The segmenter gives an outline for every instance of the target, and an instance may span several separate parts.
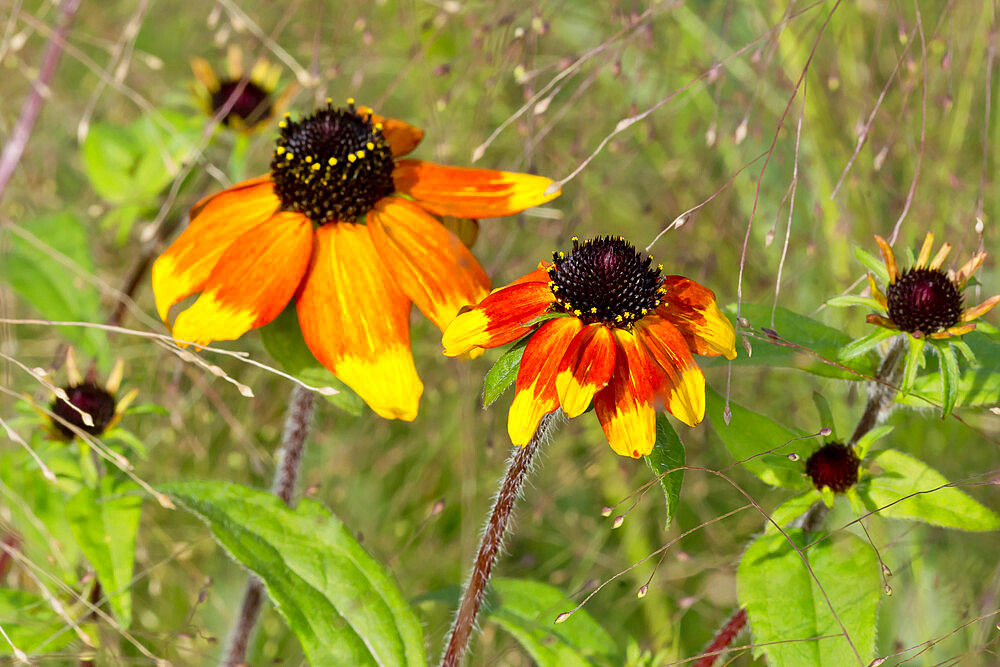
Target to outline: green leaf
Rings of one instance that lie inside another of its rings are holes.
[[[89,247],[90,231],[78,220],[70,214],[57,214],[23,223],[24,230],[38,239],[44,246],[38,247],[27,238],[12,232],[0,232],[0,249],[6,245],[5,236],[9,241],[9,252],[0,254],[0,281],[7,284],[45,319],[54,320],[89,322],[101,320],[101,303],[99,291],[81,276],[94,274],[95,270]],[[90,327],[60,327],[59,332],[78,346],[88,356],[97,358],[102,367],[108,367],[110,360],[110,351],[105,333]]]
[[[783,339],[809,350],[826,360],[837,361],[837,353],[852,340],[848,335],[818,321],[782,308],[777,308],[774,312],[773,327],[771,320],[772,307],[768,305],[752,304],[743,304],[741,313],[758,332],[765,328],[775,330]],[[740,354],[732,363],[740,365],[796,368],[819,376],[855,380],[863,379],[856,374],[834,366],[798,349],[770,342],[766,339],[754,341],[752,355]],[[872,359],[861,357],[842,364],[869,377],[875,373],[877,363]],[[698,361],[703,366],[723,365],[729,362],[719,356]],[[731,319],[735,319],[735,303],[725,307],[725,312]]]
[[[888,425],[881,425],[870,430],[858,439],[856,444],[857,454],[859,459],[863,460],[867,457],[867,453],[874,442],[880,439],[892,431],[895,427]]]
[[[1000,516],[956,488],[947,486],[948,480],[938,472],[917,459],[892,449],[886,449],[871,454],[864,464],[871,476],[858,485],[858,493],[868,511],[876,512],[882,517],[920,521],[939,526],[974,531],[990,531],[1000,529]]]
[[[680,494],[684,476],[685,454],[685,449],[676,432],[665,415],[657,413],[656,422],[656,439],[651,453],[644,457],[651,470],[658,478],[664,493],[666,508],[666,518],[664,528],[669,528],[679,505]]]
[[[0,589],[0,625],[9,638],[9,642],[29,655],[45,652],[54,652],[66,647],[78,638],[76,634],[68,628],[64,620],[58,616],[45,599],[36,594],[20,590]],[[0,640],[0,655],[8,656],[12,654],[8,641]]]
[[[983,323],[979,323],[976,331],[962,337],[963,341],[971,350],[977,360],[976,365],[960,371],[957,381],[954,383],[956,394],[955,406],[991,406],[1000,403],[1000,346],[997,341],[993,340],[988,332],[980,332]],[[941,388],[942,380],[939,368],[935,368],[917,377],[909,395],[900,395],[895,399],[902,404],[915,407],[928,407],[928,401],[944,403],[941,399]]]
[[[958,398],[959,372],[958,363],[954,349],[947,342],[935,346],[940,362],[942,412],[944,417],[948,416],[953,410]]]
[[[731,402],[732,418],[728,426],[723,419],[725,399],[710,388],[706,387],[706,410],[715,431],[730,452],[742,466],[768,484],[796,490],[809,488],[809,484],[804,475],[803,461],[818,447],[812,438],[799,439],[805,432],[788,428],[770,419]],[[792,453],[799,454],[799,461],[791,461],[787,456]]]
[[[906,336],[908,347],[904,365],[904,370],[900,388],[900,392],[904,393],[908,393],[913,386],[913,382],[919,369],[923,362],[923,352],[926,341],[925,337],[917,338],[911,336]]]
[[[510,348],[501,355],[485,377],[484,382],[483,403],[484,407],[488,407],[515,381],[525,347],[530,339],[530,336],[524,336],[513,344]]]
[[[819,413],[821,425],[825,428],[829,428],[831,432],[826,438],[831,441],[835,441],[839,440],[835,423],[829,404],[823,395],[815,391],[813,393],[813,401]]]
[[[137,485],[131,482],[117,482],[112,476],[106,476],[101,480],[99,492],[85,486],[66,503],[66,515],[80,549],[90,562],[117,618],[125,628],[130,627],[132,614],[131,584],[135,557],[136,539],[140,517],[142,500]]]
[[[883,260],[868,252],[859,247],[854,247],[854,253],[857,259],[867,268],[878,277],[882,285],[888,285],[889,281],[888,271]]]
[[[422,627],[387,569],[367,553],[343,523],[317,502],[304,498],[294,511],[271,494],[224,482],[190,482],[165,485],[160,490],[207,522],[216,537],[230,555],[261,578],[277,608],[299,640],[309,662],[314,665],[426,665]]]
[[[262,342],[270,355],[284,371],[313,387],[333,387],[338,393],[326,397],[331,403],[348,413],[357,416],[365,411],[365,403],[361,398],[317,361],[305,343],[302,336],[294,301],[272,322],[259,330]]]
[[[737,581],[740,604],[746,608],[753,636],[755,658],[765,653],[770,667],[841,667],[845,665],[868,664],[874,655],[877,607],[881,594],[881,585],[876,557],[871,546],[852,534],[839,532],[814,542],[803,552],[809,563],[809,570],[783,534],[775,533],[757,538],[745,553],[738,567]],[[793,530],[786,533],[799,550],[804,550],[808,537],[800,530]],[[813,532],[811,538],[821,537]],[[844,635],[845,628],[850,642]]]
[[[845,307],[860,306],[869,308],[875,310],[884,311],[880,303],[875,299],[871,297],[866,297],[855,295],[843,295],[841,296],[833,297],[827,300],[826,305],[834,307]]]
[[[820,493],[814,488],[805,493],[794,496],[785,501],[770,514],[771,520],[765,522],[765,533],[774,533],[778,530],[775,525],[783,527],[792,521],[805,514],[811,508],[813,504],[820,500]]]
[[[846,362],[851,361],[869,352],[885,340],[901,333],[900,332],[882,327],[877,327],[875,330],[851,342],[843,347],[838,353],[837,358],[842,362]]]

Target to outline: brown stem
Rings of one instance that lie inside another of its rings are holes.
[[[746,625],[747,613],[745,609],[738,609],[722,628],[718,632],[713,640],[703,653],[701,658],[695,663],[693,667],[712,667],[718,658]]]
[[[892,343],[877,372],[875,378],[876,382],[871,387],[865,410],[857,425],[848,445],[853,446],[857,444],[858,440],[874,427],[888,415],[903,369],[901,362],[903,358],[905,345],[902,336],[897,336]]]
[[[304,449],[311,425],[314,407],[314,395],[308,390],[298,385],[293,388],[286,415],[282,439],[281,461],[276,469],[271,491],[290,507],[300,472]],[[256,577],[251,575],[246,587],[240,609],[231,634],[227,652],[221,664],[227,667],[232,667],[245,664],[247,650],[265,597],[263,583]]]
[[[553,414],[544,416],[531,440],[523,447],[514,447],[508,462],[508,467],[496,497],[464,595],[451,630],[450,638],[440,667],[457,667],[460,663],[468,645],[488,582],[510,523],[512,512],[541,441],[546,437]]]
[[[22,106],[19,117],[0,156],[0,199],[1,201],[11,177],[25,149],[44,101],[49,93],[49,85],[60,59],[72,21],[79,6],[81,0],[63,0],[58,11],[57,28],[50,36],[32,91]]]

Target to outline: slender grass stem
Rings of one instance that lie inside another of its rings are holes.
[[[546,437],[553,419],[553,413],[544,417],[531,440],[523,447],[514,447],[482,537],[479,550],[450,634],[449,640],[440,667],[457,667],[465,654],[478,614],[487,585],[509,527],[513,510],[540,444]]]
[[[295,386],[292,391],[285,419],[282,441],[281,460],[276,468],[271,491],[290,507],[298,480],[305,446],[311,426],[315,400],[312,392],[300,386]],[[231,632],[227,650],[221,665],[228,667],[246,664],[246,653],[265,597],[263,582],[252,575],[249,579],[235,624]]]

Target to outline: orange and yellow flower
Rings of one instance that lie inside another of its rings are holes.
[[[890,329],[907,332],[916,337],[928,336],[933,339],[944,339],[962,335],[976,328],[975,320],[1000,303],[1000,295],[993,296],[977,306],[963,309],[964,290],[970,277],[981,267],[986,257],[986,252],[978,252],[956,272],[951,270],[945,272],[941,268],[952,247],[946,242],[931,259],[934,235],[928,231],[914,267],[900,272],[893,250],[881,236],[874,236],[881,251],[888,275],[888,283],[884,294],[870,273],[868,277],[872,295],[884,311],[885,315],[871,314],[866,317],[868,322]]]
[[[376,413],[387,418],[414,419],[422,389],[412,358],[409,336],[411,303],[443,330],[463,307],[479,302],[490,291],[490,281],[470,250],[436,216],[480,219],[509,215],[554,199],[560,192],[548,192],[552,180],[528,174],[444,166],[400,157],[414,149],[423,136],[421,130],[401,121],[380,116],[363,107],[334,108],[328,100],[327,106],[296,123],[285,117],[273,156],[270,174],[246,181],[204,199],[192,209],[190,227],[154,262],[152,282],[159,315],[167,323],[171,307],[199,291],[201,297],[175,318],[173,336],[197,344],[234,339],[273,320],[294,297],[305,342],[318,360],[360,395]]]
[[[454,356],[479,348],[498,347],[530,334],[516,379],[515,396],[508,415],[508,431],[514,444],[524,446],[533,436],[543,416],[561,407],[570,418],[583,413],[592,403],[612,450],[623,456],[638,457],[650,453],[655,441],[655,410],[660,406],[691,427],[703,420],[705,405],[704,377],[692,355],[736,357],[734,327],[717,307],[714,292],[683,276],[661,276],[662,267],[656,267],[624,239],[607,237],[580,242],[574,238],[571,254],[555,253],[553,265],[541,264],[537,270],[490,294],[476,307],[458,316],[443,334],[444,354]]]
[[[205,59],[195,57],[191,61],[191,67],[198,85],[194,86],[194,92],[200,104],[209,116],[213,116],[228,105],[228,111],[221,118],[222,123],[236,131],[249,134],[268,126],[275,117],[281,115],[290,99],[299,89],[295,83],[287,85],[279,96],[275,94],[280,80],[281,67],[264,59],[258,59],[247,74],[244,69],[242,50],[231,44],[227,53],[227,65],[228,75],[220,76]]]

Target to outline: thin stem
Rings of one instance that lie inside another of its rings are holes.
[[[465,654],[487,585],[510,523],[512,512],[541,441],[546,437],[553,414],[544,417],[531,440],[523,447],[515,447],[508,461],[508,467],[495,500],[466,589],[453,625],[449,641],[441,663],[441,667],[457,667]]]
[[[295,386],[290,397],[283,430],[281,460],[276,470],[271,491],[290,507],[301,468],[304,449],[311,425],[314,407],[314,397],[312,392],[300,386]],[[263,584],[257,577],[250,575],[236,622],[231,632],[229,646],[221,664],[227,667],[245,664],[249,643],[265,597]]]
[[[856,445],[860,438],[873,428],[888,415],[902,372],[902,361],[905,347],[903,335],[895,337],[876,374],[875,381],[870,390],[868,401],[865,409],[848,444],[852,446]]]
[[[711,643],[702,654],[701,658],[695,663],[693,667],[712,667],[717,660],[745,626],[747,621],[747,613],[745,607],[737,610],[716,635]]]
[[[25,149],[44,101],[50,94],[49,84],[54,74],[60,59],[72,21],[80,4],[80,0],[63,0],[58,11],[57,28],[51,35],[42,59],[37,78],[33,83],[33,89],[23,104],[18,119],[0,156],[0,201],[2,199],[12,175]]]

